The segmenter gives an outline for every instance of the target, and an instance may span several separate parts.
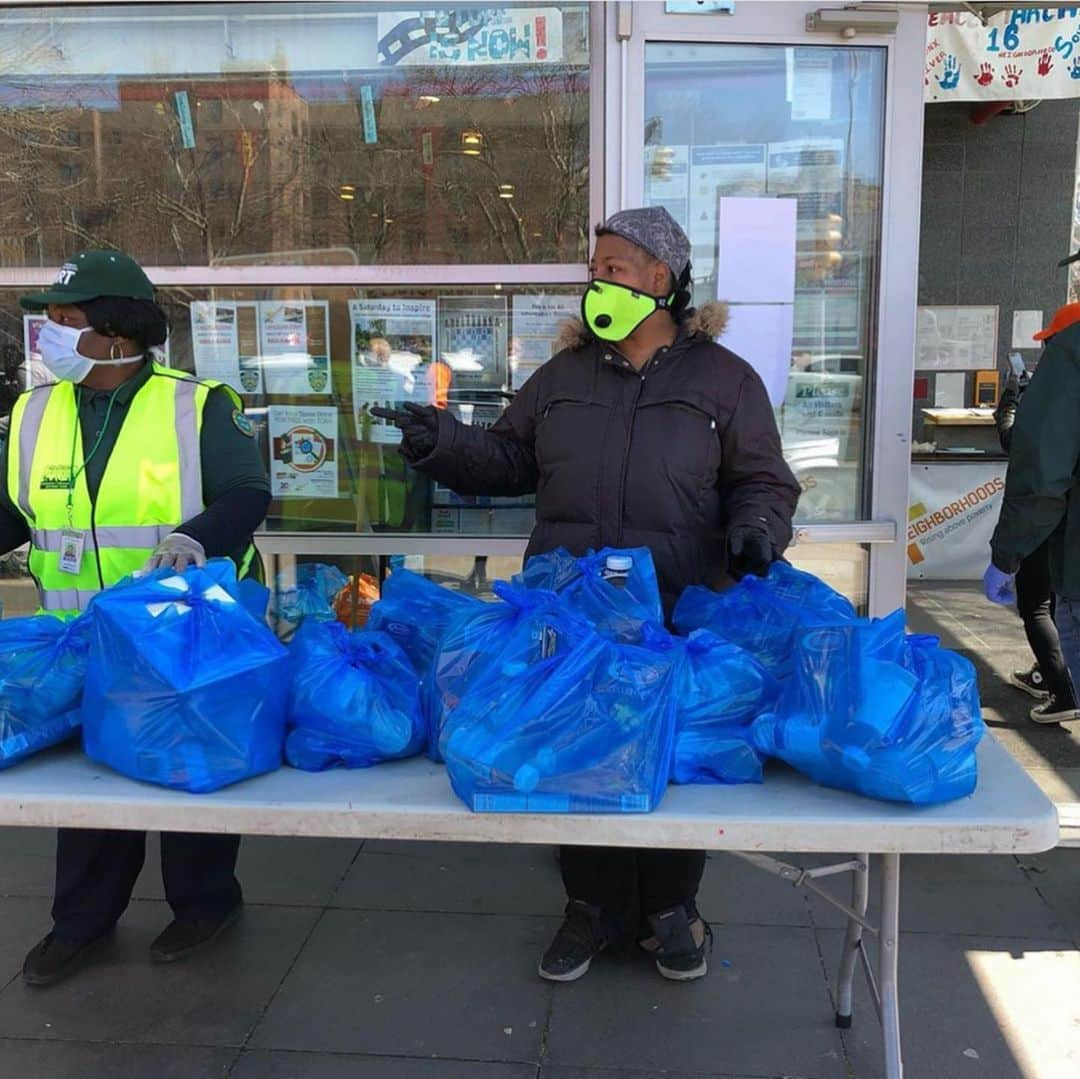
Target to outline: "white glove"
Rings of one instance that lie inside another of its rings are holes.
[[[204,547],[195,539],[185,534],[174,532],[165,538],[157,547],[143,568],[144,573],[161,568],[171,568],[178,572],[182,572],[191,566],[202,567],[207,561]]]

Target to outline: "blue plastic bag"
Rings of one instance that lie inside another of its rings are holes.
[[[295,585],[289,581],[285,574],[278,574],[269,605],[269,613],[279,636],[284,640],[289,640],[306,618],[327,621],[334,620],[333,600],[348,582],[344,574],[335,566],[318,563],[303,563],[295,568]]]
[[[180,575],[164,570],[125,582],[98,595],[90,605],[91,646],[82,711],[84,747],[90,757],[136,779],[194,792],[206,792],[281,766],[287,684],[284,646],[232,596],[237,581],[232,561],[218,560]]]
[[[751,730],[752,721],[774,703],[778,688],[775,682],[749,654],[736,645],[723,641],[706,631],[692,632],[684,644],[685,652],[676,677],[676,735],[671,777],[675,783],[757,783],[762,781],[762,760],[753,744]]]
[[[481,673],[501,663],[504,652],[512,645],[514,628],[522,618],[534,617],[540,609],[559,605],[559,597],[547,590],[522,588],[497,581],[492,584],[497,601],[472,604],[462,609],[450,622],[440,640],[425,681],[424,701],[430,735],[428,754],[432,759],[442,760],[438,742],[448,716]]]
[[[656,809],[667,785],[674,739],[674,697],[672,687],[678,651],[668,634],[632,646],[602,637],[574,613],[556,606],[538,606],[519,618],[498,661],[481,669],[445,722],[440,743],[454,791],[475,811],[524,812],[641,813]]]
[[[300,628],[289,650],[290,687],[285,756],[290,766],[317,772],[336,766],[355,768],[416,754],[426,745],[427,727],[421,708],[420,681],[407,657],[387,634],[349,629],[337,622],[308,622]]]
[[[856,611],[850,602],[819,579],[782,562],[774,562],[766,578],[749,575],[723,593],[696,586],[688,587],[678,599],[673,620],[678,633],[687,634],[696,629],[704,629],[745,649],[774,677],[784,679],[792,674],[792,649],[794,637],[800,627],[826,624],[856,619]]]
[[[563,548],[533,557],[512,582],[515,586],[557,592],[571,608],[592,623],[603,635],[630,642],[639,639],[643,622],[663,625],[664,619],[658,582],[651,553],[648,548],[590,550],[584,557],[576,558]],[[629,571],[613,574],[608,568],[608,558],[627,560]]]
[[[936,638],[904,636],[904,612],[898,611],[884,619],[855,621],[800,630],[795,639],[794,675],[785,687],[774,714],[761,716],[753,726],[754,743],[761,752],[784,760],[819,783],[886,800],[931,805],[971,794],[977,779],[975,750],[983,732],[974,667],[965,658],[940,648]]]
[[[0,768],[6,767],[43,749],[66,740],[78,730],[80,719],[79,710],[85,683],[89,644],[88,625],[85,617],[66,622],[50,614],[0,621]]]
[[[466,594],[452,591],[406,569],[400,569],[391,574],[384,583],[380,600],[372,606],[366,626],[366,630],[383,632],[390,636],[408,658],[424,686],[423,710],[429,726],[428,755],[434,760],[439,761],[437,723],[433,717],[438,709],[430,697],[431,672],[443,636],[454,619],[485,606],[485,602]]]

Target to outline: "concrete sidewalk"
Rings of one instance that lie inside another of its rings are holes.
[[[563,898],[551,849],[254,838],[243,845],[240,871],[250,905],[245,918],[214,952],[173,967],[151,966],[146,950],[167,920],[153,840],[138,891],[104,962],[53,990],[28,991],[17,977],[23,953],[49,927],[53,834],[8,829],[0,838],[0,1078],[52,1079],[643,1079],[651,1077],[870,1079],[881,1074],[879,1030],[865,992],[858,997],[853,1030],[835,1030],[833,993],[842,917],[826,904],[720,854],[710,860],[700,905],[717,930],[710,977],[690,986],[663,982],[642,955],[603,955],[583,982],[554,987],[536,978],[535,963],[557,924]],[[909,1079],[1068,1079],[1080,1073],[1080,850],[1024,858],[916,857],[904,859],[901,965],[905,1057]],[[969,587],[917,589],[911,603],[913,628],[945,632],[954,646],[977,648],[989,724],[1043,782],[1075,798],[1080,767],[1079,733],[1036,728],[1024,719],[1025,697],[1001,683],[1001,673],[1026,661],[1014,615],[985,608]]]

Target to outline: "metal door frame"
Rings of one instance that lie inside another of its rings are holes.
[[[910,472],[911,404],[914,367],[923,130],[923,80],[926,16],[924,6],[900,9],[896,34],[858,34],[854,39],[807,31],[806,16],[819,9],[819,4],[737,1],[734,14],[672,15],[659,0],[608,3],[604,29],[605,65],[605,125],[610,137],[604,189],[605,213],[640,204],[644,198],[643,157],[645,46],[650,41],[793,45],[844,45],[886,49],[881,222],[876,347],[869,375],[872,397],[871,429],[863,475],[869,513],[865,519],[839,523],[796,525],[797,542],[856,542],[870,545],[868,592],[870,614],[881,615],[904,605],[906,588],[906,529]]]

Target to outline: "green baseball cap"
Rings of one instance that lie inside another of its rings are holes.
[[[41,292],[20,297],[20,305],[27,310],[40,310],[51,304],[69,304],[88,301],[102,296],[154,300],[154,287],[136,260],[119,251],[87,250],[77,254],[63,264],[52,286]]]

